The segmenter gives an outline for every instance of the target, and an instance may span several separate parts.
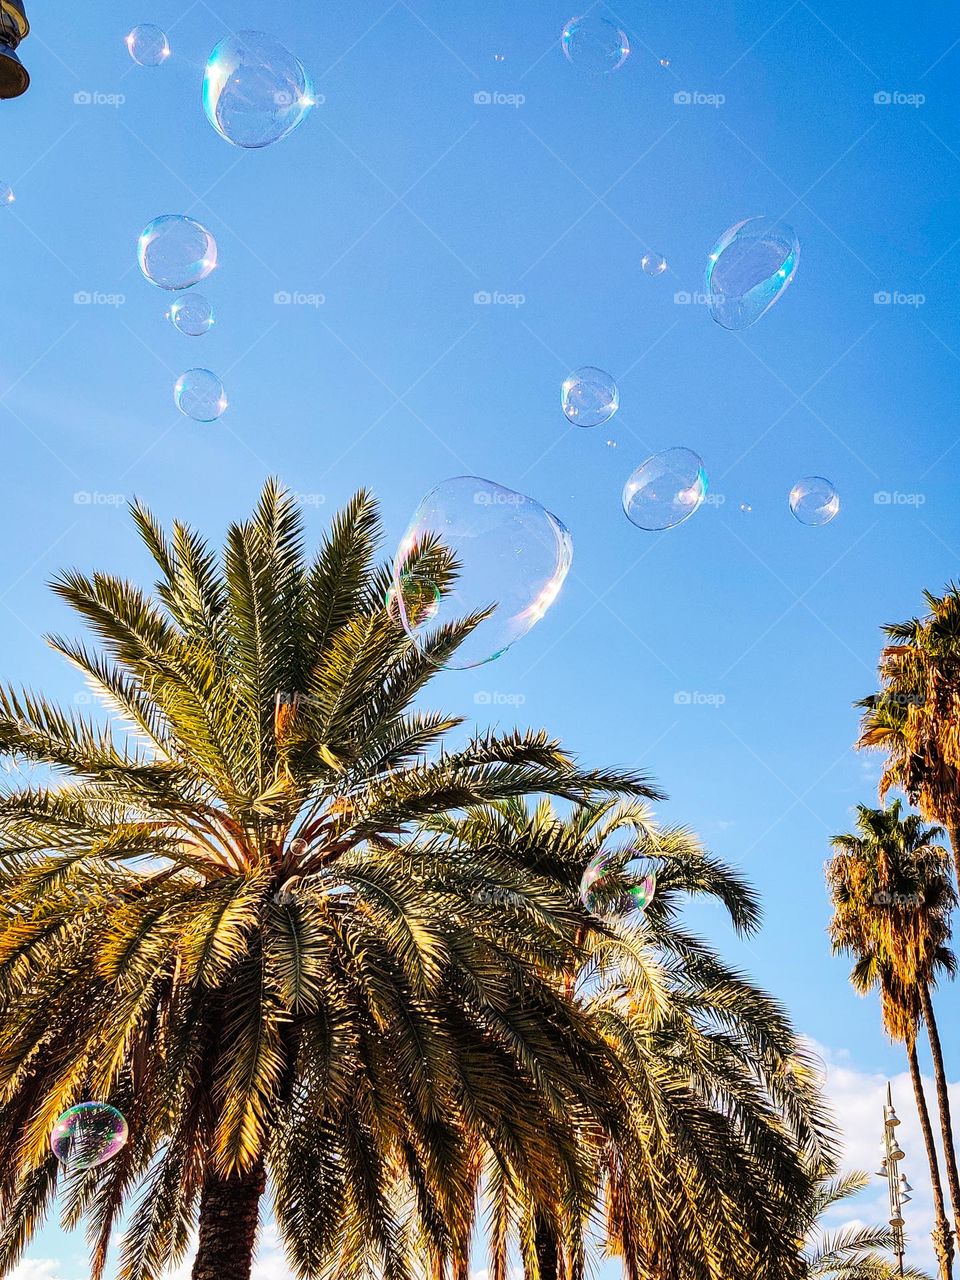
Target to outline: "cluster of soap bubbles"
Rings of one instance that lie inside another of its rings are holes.
[[[306,117],[314,103],[309,77],[300,61],[273,37],[256,31],[240,31],[218,42],[205,65],[201,94],[202,106],[208,120],[222,138],[243,149],[262,149],[289,135]],[[143,230],[138,243],[138,261],[144,277],[159,288],[171,291],[188,290],[207,277],[217,265],[217,245],[212,233],[197,220],[180,214],[166,214],[155,219]],[[190,368],[175,382],[174,399],[179,411],[197,422],[214,422],[224,413],[229,403],[221,379],[208,368]],[[166,316],[181,334],[193,338],[204,336],[214,324],[213,304],[204,296],[194,292],[174,300]],[[132,59],[140,66],[153,67],[163,64],[171,53],[166,34],[157,26],[142,23],[127,34],[126,45]]]
[[[125,1117],[115,1108],[105,1103],[86,1101],[69,1108],[57,1120],[50,1134],[50,1148],[62,1165],[73,1173],[102,1165],[118,1154],[128,1139],[128,1128]]]
[[[218,43],[206,62],[202,84],[201,101],[208,120],[223,138],[237,146],[250,149],[265,147],[285,137],[302,122],[314,104],[309,78],[301,62],[272,36],[259,32],[246,30],[231,34]],[[143,67],[158,67],[170,57],[171,49],[164,30],[152,24],[140,24],[132,29],[124,39],[133,62]]]
[[[642,868],[632,871],[629,865],[624,866],[623,856],[601,852],[592,859],[584,871],[580,885],[580,899],[586,909],[593,915],[603,918],[617,917],[646,911],[655,896],[657,881],[655,870]]]
[[[215,321],[211,302],[202,294],[184,292],[208,277],[218,264],[217,243],[212,233],[199,221],[182,214],[164,214],[150,222],[139,237],[137,251],[139,266],[144,277],[158,288],[180,294],[170,305],[166,315],[181,334],[196,338],[208,332]],[[221,380],[207,368],[191,368],[177,378],[174,390],[174,401],[181,412],[197,422],[213,422],[227,409],[228,402]]]
[[[463,476],[442,482],[421,501],[397,550],[386,608],[430,662],[460,670],[494,660],[531,629],[555,600],[573,560],[571,538],[561,521],[532,498],[478,477]],[[242,30],[219,41],[205,65],[200,99],[208,121],[223,139],[243,149],[260,149],[282,140],[303,122],[316,101],[304,64],[272,36]],[[723,233],[709,256],[705,282],[712,318],[725,329],[746,329],[770,309],[790,286],[800,257],[796,233],[766,218],[748,218]],[[217,241],[198,220],[174,213],[153,220],[139,238],[138,257],[145,278],[160,288],[178,293],[166,315],[180,334],[196,339],[209,331],[215,320],[212,303],[200,293],[187,293],[217,266]],[[709,484],[702,459],[691,448],[673,447],[652,455],[631,473],[623,487],[622,508],[633,525],[645,530],[667,530],[690,518],[704,502]],[[606,75],[620,70],[631,53],[629,38],[616,22],[590,11],[566,22],[560,40],[565,58],[580,70]],[[599,367],[582,367],[563,380],[561,405],[568,422],[585,429],[608,423],[620,408],[617,381]],[[228,406],[222,379],[207,368],[190,368],[175,381],[174,399],[181,412],[200,423],[216,421]],[[839,498],[829,480],[808,476],[790,491],[790,509],[801,523],[827,524],[839,511]],[[145,23],[125,37],[130,56],[141,66],[160,66],[171,54],[162,29]],[[640,261],[642,273],[655,278],[667,272],[667,257],[651,248]],[[466,633],[454,648],[458,627]]]

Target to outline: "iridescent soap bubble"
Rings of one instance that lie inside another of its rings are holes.
[[[483,478],[462,475],[442,482],[421,501],[397,550],[393,566],[394,602],[406,633],[435,665],[458,670],[468,669],[497,658],[533,628],[557,598],[572,561],[572,541],[562,522],[533,499]],[[438,629],[471,618],[477,623],[454,652],[426,653]]]
[[[612,375],[598,368],[586,366],[574,371],[564,379],[561,389],[561,406],[566,417],[573,424],[585,428],[600,425],[612,418],[619,408],[619,389]]]
[[[651,251],[644,254],[641,260],[641,267],[644,273],[651,276],[659,276],[665,272],[668,264],[664,256],[660,253]]]
[[[755,217],[741,221],[727,230],[717,243],[709,256],[705,277],[705,289],[711,314],[716,322],[728,330],[742,330],[753,324],[775,304],[787,289],[795,276],[800,256],[800,245],[795,231],[788,226],[765,217]]]
[[[8,205],[13,203],[16,197],[12,188],[7,182],[0,181],[0,204]]]
[[[157,26],[150,24],[140,24],[132,29],[124,39],[132,60],[143,67],[154,67],[162,64],[170,56],[170,48],[164,31]]]
[[[625,865],[625,855],[602,851],[591,860],[584,871],[580,885],[580,898],[587,910],[593,914],[604,917],[622,916],[634,912],[643,912],[648,908],[656,892],[656,872],[635,866]]]
[[[663,68],[668,68],[670,65],[670,60],[666,58],[661,58],[659,61],[659,65]]]
[[[184,415],[198,422],[212,422],[219,418],[229,405],[223,385],[218,376],[209,370],[201,368],[195,368],[187,371],[180,376],[175,384],[174,395],[177,406]]]
[[[138,259],[141,271],[147,280],[163,289],[176,290],[188,288],[208,276],[217,264],[217,244],[211,233],[199,222],[184,215],[167,214],[155,218],[142,232],[138,241]]]
[[[224,138],[237,146],[252,149],[265,147],[285,137],[301,123],[314,104],[309,77],[300,61],[271,36],[256,31],[242,31],[224,39],[215,47],[206,64],[202,92],[202,102],[209,121]]]
[[[50,1146],[58,1161],[76,1170],[92,1168],[104,1164],[118,1153],[127,1141],[128,1127],[123,1115],[115,1108],[106,1104],[92,1101],[78,1104],[70,1108],[59,1117],[50,1135]]]
[[[630,476],[624,487],[622,498],[624,512],[633,524],[644,530],[664,530],[674,527],[690,517],[701,505],[707,493],[708,481],[701,457],[689,449],[674,447],[651,456]]]
[[[596,14],[572,17],[565,25],[561,38],[563,51],[568,60],[579,68],[588,72],[609,74],[616,71],[623,65],[630,53],[630,46],[626,33],[613,22]]]
[[[177,298],[168,310],[167,315],[171,322],[179,331],[187,336],[201,336],[210,330],[214,322],[213,306],[204,295],[188,292]]]
[[[818,527],[826,524],[833,520],[840,510],[840,497],[834,485],[826,478],[819,476],[809,476],[798,481],[790,491],[789,506],[792,513],[799,522],[807,526]]]

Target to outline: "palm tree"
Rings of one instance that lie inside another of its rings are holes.
[[[924,591],[929,614],[882,628],[891,643],[882,652],[879,670],[881,689],[857,704],[864,708],[859,748],[878,749],[887,754],[880,784],[880,798],[882,802],[891,788],[900,787],[928,820],[945,826],[951,842],[956,876],[960,883],[960,588],[950,583],[941,597]]]
[[[946,1216],[937,1155],[916,1050],[916,1030],[922,1016],[931,1044],[946,1164],[955,1220],[959,1209],[955,1196],[956,1162],[945,1073],[931,991],[940,972],[953,976],[957,961],[949,948],[951,912],[956,903],[947,854],[936,842],[942,830],[926,826],[919,815],[902,816],[898,800],[882,810],[858,806],[857,834],[838,835],[831,841],[835,852],[825,872],[834,910],[830,931],[835,951],[855,956],[851,982],[860,994],[879,989],[883,1024],[892,1040],[905,1044],[930,1169],[935,1211],[934,1237],[943,1276],[950,1276],[954,1239]]]
[[[828,1159],[833,1137],[813,1078],[796,1070],[798,1043],[780,1006],[723,963],[711,947],[685,929],[679,914],[684,900],[699,896],[721,903],[739,932],[754,930],[760,917],[754,892],[735,872],[704,852],[696,838],[681,828],[660,828],[644,803],[599,798],[572,806],[562,817],[547,799],[531,810],[519,799],[472,808],[465,816],[441,817],[430,825],[466,849],[508,848],[526,864],[511,881],[509,902],[537,901],[550,885],[564,884],[571,907],[581,909],[577,945],[566,980],[567,992],[598,1026],[623,1068],[622,1113],[612,1131],[588,1130],[580,1141],[596,1163],[591,1196],[579,1200],[561,1185],[545,1202],[521,1180],[489,1172],[491,1275],[499,1280],[506,1274],[511,1234],[518,1239],[528,1277],[544,1280],[583,1276],[585,1243],[592,1220],[603,1214],[607,1249],[622,1258],[628,1278],[782,1276],[796,1270],[795,1220],[809,1193],[808,1153]],[[619,913],[630,893],[653,870],[656,894],[642,916]],[[584,871],[603,855],[603,874],[589,883],[589,911],[578,902]]]
[[[444,835],[418,836],[418,823],[449,811],[541,792],[580,801],[595,793],[656,794],[639,774],[580,770],[546,733],[482,734],[446,748],[458,719],[410,706],[479,618],[437,629],[417,648],[408,643],[389,606],[390,570],[374,560],[380,531],[375,503],[362,492],[337,517],[313,560],[306,559],[298,506],[271,481],[250,520],[230,526],[222,558],[182,522],[168,535],[142,505],[132,508],[136,525],[160,572],[154,596],[109,574],[61,573],[53,589],[90,627],[100,646],[54,637],[50,644],[83,673],[113,715],[106,727],[27,692],[0,693],[0,753],[40,768],[40,778],[0,797],[0,1275],[13,1265],[57,1196],[67,1228],[86,1219],[93,1280],[100,1280],[116,1222],[126,1217],[118,1274],[122,1280],[150,1280],[184,1258],[199,1224],[193,1280],[247,1280],[266,1187],[294,1273],[305,1278],[333,1265],[346,1280],[374,1271],[394,1280],[410,1275],[413,1244],[433,1260],[465,1254],[476,1171],[469,1155],[479,1141],[540,1197],[578,1180],[578,1133],[613,1121],[617,1067],[590,1018],[561,992],[577,917],[554,892],[554,909],[511,914],[476,890],[511,875],[514,864],[496,847],[468,853]],[[110,1163],[61,1171],[47,1141],[58,1114],[84,1099],[105,1101],[127,1116],[131,1140]],[[456,574],[451,556],[433,543],[410,561],[443,591]]]
[[[842,1176],[832,1176],[824,1170],[812,1189],[805,1214],[802,1259],[804,1280],[896,1280],[901,1274],[889,1255],[895,1246],[895,1233],[890,1226],[850,1226],[831,1233],[819,1219],[836,1205],[864,1190],[870,1183],[869,1175],[861,1171],[854,1171]],[[930,1280],[926,1273],[916,1268],[906,1268],[903,1273],[905,1280]]]

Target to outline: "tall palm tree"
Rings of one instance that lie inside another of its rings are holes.
[[[880,784],[881,802],[892,787],[900,787],[928,820],[945,826],[951,842],[956,876],[960,883],[960,588],[950,583],[941,597],[924,591],[929,614],[883,628],[890,642],[883,651],[879,668],[881,689],[858,704],[864,708],[859,747],[884,751],[886,758]]]
[[[489,1171],[491,1274],[498,1280],[505,1275],[512,1228],[530,1278],[580,1277],[584,1272],[584,1248],[591,1221],[602,1213],[606,1245],[623,1260],[628,1277],[723,1277],[789,1275],[796,1271],[795,1218],[809,1193],[808,1157],[829,1158],[832,1133],[812,1078],[796,1071],[797,1040],[780,1006],[723,963],[711,946],[684,928],[680,908],[692,896],[718,901],[741,933],[754,929],[760,917],[754,892],[735,872],[710,856],[687,830],[659,827],[646,804],[597,798],[560,814],[547,799],[532,810],[520,799],[472,808],[465,816],[442,817],[430,825],[465,848],[506,847],[528,864],[509,889],[511,903],[564,883],[571,908],[581,910],[577,941],[566,983],[569,993],[596,1024],[625,1069],[621,1088],[622,1112],[613,1131],[591,1127],[580,1141],[596,1163],[592,1196],[579,1200],[560,1187],[545,1201],[522,1182]],[[651,870],[656,874],[655,895],[642,916],[621,909]],[[602,856],[602,874],[589,879],[588,909],[578,901],[584,872]]]
[[[902,806],[898,800],[881,811],[858,806],[857,833],[836,836],[832,842],[834,852],[826,873],[834,911],[830,929],[835,951],[854,956],[851,982],[860,994],[879,989],[883,1024],[892,1039],[905,1045],[930,1168],[935,1208],[935,1239],[943,1277],[950,1274],[960,1198],[955,1194],[956,1160],[945,1071],[931,992],[941,972],[952,976],[957,964],[950,947],[950,916],[956,901],[947,853],[936,843],[942,830],[926,826],[919,815],[901,816]],[[931,1045],[945,1159],[955,1222],[953,1233],[946,1217],[938,1161],[916,1050],[916,1033],[921,1018],[926,1026]]]
[[[802,1259],[804,1280],[896,1280],[900,1273],[890,1255],[896,1242],[894,1230],[889,1226],[852,1226],[831,1232],[821,1220],[826,1213],[845,1200],[862,1192],[870,1183],[869,1175],[861,1170],[835,1177],[824,1171],[812,1189],[805,1214]],[[926,1273],[908,1266],[903,1273],[905,1280],[930,1280]]]
[[[499,846],[468,852],[440,833],[419,837],[417,825],[437,814],[539,792],[581,801],[596,792],[654,795],[641,775],[580,770],[547,734],[478,735],[446,748],[458,719],[410,706],[479,618],[438,629],[413,648],[387,606],[391,573],[374,559],[380,530],[374,501],[362,492],[340,513],[313,560],[307,559],[297,504],[269,482],[251,519],[230,527],[222,557],[179,521],[168,536],[145,507],[133,507],[134,522],[160,570],[154,596],[110,574],[61,573],[53,589],[89,625],[99,645],[54,637],[51,645],[83,673],[112,714],[107,726],[12,689],[0,694],[0,753],[41,768],[41,781],[14,786],[0,796],[0,1275],[10,1269],[57,1196],[68,1228],[86,1219],[93,1280],[100,1280],[116,1222],[126,1216],[118,1273],[122,1280],[151,1280],[184,1257],[199,1225],[194,1280],[247,1280],[266,1188],[295,1275],[309,1277],[333,1265],[345,1280],[373,1271],[397,1280],[411,1273],[411,1240],[432,1259],[465,1254],[478,1141],[542,1197],[579,1179],[578,1135],[591,1124],[611,1124],[619,1069],[585,1011],[563,997],[562,981],[578,920],[557,889],[549,906],[512,915],[479,891],[516,871]],[[125,1113],[131,1140],[112,1161],[95,1168],[60,1168],[47,1143],[57,1115],[82,1100],[101,1100]],[[433,543],[410,562],[443,591],[457,572],[450,554]]]

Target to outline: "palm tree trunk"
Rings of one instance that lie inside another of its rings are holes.
[[[934,1206],[934,1228],[932,1235],[940,1270],[940,1280],[952,1280],[953,1235],[946,1217],[942,1183],[933,1131],[923,1085],[914,1039],[907,1046],[910,1073],[929,1167]]]
[[[949,1097],[941,1042],[928,985],[922,982],[919,992],[924,1021],[926,1025],[931,1049],[948,1183],[954,1219],[954,1230],[960,1223],[960,1177],[953,1137]]]
[[[201,1196],[200,1213],[199,1244],[191,1275],[193,1280],[249,1280],[259,1219],[259,1203],[265,1188],[266,1177],[263,1163],[259,1162],[246,1172],[226,1179],[211,1173],[206,1179]]]
[[[534,1244],[540,1280],[559,1280],[559,1252],[556,1234],[552,1226],[544,1214],[537,1212],[534,1225]]]
[[[950,822],[947,827],[949,839],[953,856],[954,869],[957,885],[960,886],[960,823]]]

